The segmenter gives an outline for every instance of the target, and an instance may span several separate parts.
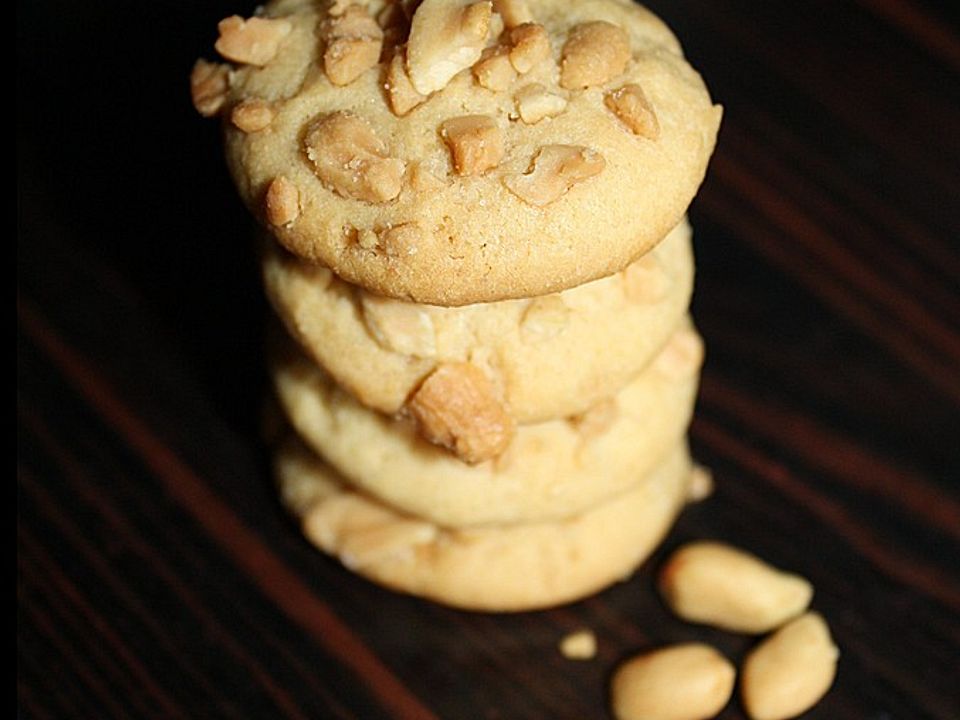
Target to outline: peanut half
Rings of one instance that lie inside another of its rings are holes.
[[[784,720],[798,716],[813,706],[826,694],[834,680],[839,652],[832,639],[827,624],[818,613],[809,612],[785,625],[755,648],[743,663],[741,682],[741,697],[749,716],[755,720]]]
[[[497,457],[507,448],[514,430],[513,420],[497,396],[493,383],[481,369],[472,363],[456,362],[441,365],[425,379],[408,403],[408,408],[424,436],[430,441],[454,451],[464,462],[475,463]]]
[[[611,706],[617,720],[705,720],[718,714],[730,699],[735,681],[735,668],[726,658],[713,648],[704,644],[690,643],[666,647],[629,659],[616,670],[611,683]]]
[[[407,48],[406,60],[408,73],[413,86],[423,96],[444,88],[457,73],[471,66],[479,60],[489,32],[492,10],[489,0],[467,4],[459,0],[423,0],[413,15]]]
[[[717,542],[704,541],[689,544],[676,551],[661,570],[658,581],[659,589],[667,605],[680,617],[689,621],[703,623],[736,632],[761,633],[774,629],[807,609],[813,592],[811,584],[801,577],[778,570],[745,551]]]
[[[385,146],[365,120],[349,111],[339,111],[334,113],[317,117],[307,126],[304,137],[305,153],[314,166],[314,172],[324,185],[342,196],[372,203],[382,203],[394,199],[400,192],[405,165],[403,161],[388,156]]]

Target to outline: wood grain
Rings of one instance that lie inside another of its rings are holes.
[[[815,608],[828,618],[842,652],[836,686],[805,718],[960,718],[960,196],[960,36],[955,16],[925,0],[651,2],[671,25],[726,112],[717,154],[692,212],[699,268],[693,312],[709,354],[691,438],[696,457],[714,470],[718,489],[710,499],[687,509],[664,546],[633,578],[583,602],[545,612],[495,616],[459,612],[378,589],[313,551],[276,502],[259,433],[264,313],[247,218],[223,170],[215,124],[199,120],[188,103],[185,78],[195,56],[209,55],[216,20],[244,9],[227,0],[128,7],[114,1],[93,6],[41,0],[18,9],[17,571],[18,716],[25,718],[418,718],[523,720],[609,717],[604,688],[615,663],[633,652],[669,642],[707,641],[738,662],[754,641],[675,620],[656,598],[651,577],[669,550],[692,538],[723,538],[812,579]],[[564,634],[581,627],[593,628],[600,642],[596,660],[580,664],[562,658],[555,647]],[[745,717],[735,699],[719,717]]]

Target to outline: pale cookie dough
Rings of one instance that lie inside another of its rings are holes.
[[[384,295],[438,305],[459,305],[555,293],[621,270],[660,241],[681,219],[703,179],[721,117],[699,75],[686,63],[676,38],[654,14],[627,0],[531,0],[515,3],[457,0],[386,3],[382,0],[324,3],[311,0],[275,0],[260,8],[258,18],[221,24],[221,63],[199,61],[190,80],[194,103],[201,114],[224,117],[226,159],[240,193],[247,205],[294,254],[324,264],[347,281]],[[417,6],[411,21],[404,13]]]
[[[421,439],[410,422],[388,417],[362,406],[296,349],[292,340],[281,338],[284,348],[276,352],[271,375],[283,410],[297,433],[355,486],[398,509],[442,525],[457,526],[537,521],[561,518],[588,509],[634,486],[684,434],[692,414],[703,350],[701,340],[688,323],[673,335],[646,371],[614,397],[581,416],[518,427],[507,450],[500,457],[470,466],[446,451]]]
[[[295,258],[267,241],[262,266],[267,293],[280,318],[301,347],[342,386],[364,404],[389,415],[400,411],[423,380],[441,363],[475,361],[488,371],[514,421],[525,424],[576,415],[616,393],[646,366],[685,315],[692,291],[694,270],[689,227],[685,220],[651,251],[619,273],[554,295],[449,308],[386,299],[339,280],[328,270]]]
[[[339,559],[349,569],[389,588],[465,609],[498,612],[531,610],[570,602],[596,592],[617,581],[625,580],[661,541],[683,505],[691,464],[684,442],[676,444],[650,472],[625,493],[586,512],[559,521],[486,527],[473,529],[448,529],[399,512],[350,488],[335,472],[297,441],[281,446],[274,463],[283,503],[301,519],[304,534],[316,546]]]

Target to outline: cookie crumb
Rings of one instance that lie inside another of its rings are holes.
[[[565,658],[573,660],[589,660],[595,657],[597,650],[596,636],[590,629],[582,629],[568,634],[560,641],[559,648],[561,653]]]
[[[694,466],[691,474],[688,488],[687,501],[690,503],[696,503],[704,500],[713,494],[715,484],[712,472],[709,468],[699,464]]]

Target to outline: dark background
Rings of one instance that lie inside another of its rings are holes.
[[[643,647],[689,639],[707,639],[738,660],[751,641],[674,622],[655,598],[650,579],[663,550],[635,578],[592,599],[556,611],[499,618],[460,613],[388,593],[351,576],[307,547],[273,498],[258,429],[263,302],[250,240],[251,221],[233,193],[223,165],[217,122],[200,118],[190,105],[187,78],[196,56],[212,57],[218,19],[253,9],[231,3],[70,3],[41,0],[17,3],[18,344],[18,689],[22,717],[313,717],[604,718],[604,681],[617,660]],[[708,359],[692,440],[697,457],[715,470],[717,493],[686,511],[665,549],[691,538],[714,537],[737,543],[815,582],[814,606],[829,619],[843,654],[836,686],[810,718],[957,718],[960,681],[960,432],[960,40],[957,21],[938,4],[911,0],[681,1],[650,4],[673,27],[726,113],[715,160],[691,212],[699,262],[694,314],[708,345]],[[561,634],[582,624],[596,629],[601,653],[591,664],[566,662],[553,649]],[[735,700],[722,717],[743,716]]]

